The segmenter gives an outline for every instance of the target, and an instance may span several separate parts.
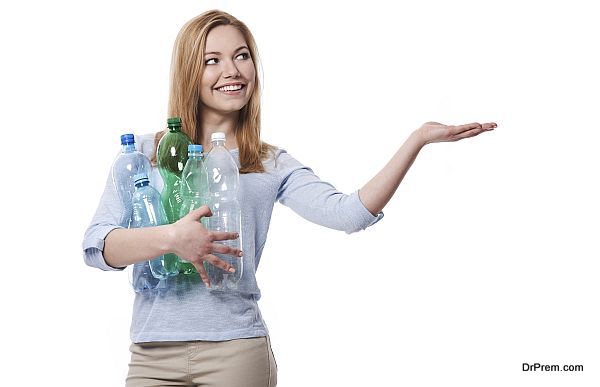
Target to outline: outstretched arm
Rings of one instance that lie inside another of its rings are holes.
[[[474,123],[457,126],[449,126],[434,122],[428,122],[412,133],[382,170],[359,190],[359,197],[366,208],[374,215],[379,213],[390,200],[422,148],[429,143],[458,141],[462,139],[476,136],[486,131],[493,130],[497,126],[494,122],[485,124]]]

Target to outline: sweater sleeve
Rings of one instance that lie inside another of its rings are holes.
[[[123,270],[123,268],[115,268],[107,264],[103,254],[105,237],[114,229],[123,227],[118,224],[120,216],[124,210],[112,181],[112,173],[109,172],[104,191],[101,197],[100,202],[90,224],[85,232],[82,245],[84,261],[87,265],[107,271],[112,271]]]
[[[348,194],[341,193],[330,183],[322,181],[313,171],[296,160],[284,150],[279,149],[276,159],[276,168],[281,179],[281,183],[278,192],[277,200],[304,218],[314,223],[330,228],[346,232],[347,234],[363,230],[379,221],[384,216],[382,211],[376,216],[372,215],[359,198],[358,191]]]

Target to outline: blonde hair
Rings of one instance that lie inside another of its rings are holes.
[[[204,54],[208,33],[217,26],[226,25],[232,26],[239,30],[246,42],[255,68],[255,86],[248,102],[240,111],[235,130],[239,151],[240,173],[249,173],[264,172],[262,161],[267,158],[274,147],[260,140],[260,99],[259,64],[258,51],[253,36],[245,24],[228,13],[217,10],[210,10],[188,21],[181,29],[175,41],[172,56],[170,80],[170,90],[168,112],[170,117],[182,117],[182,131],[186,133],[195,144],[200,142],[200,81],[205,67]],[[157,132],[155,139],[156,147],[160,139],[167,131]],[[156,148],[154,157],[152,161],[156,163]]]

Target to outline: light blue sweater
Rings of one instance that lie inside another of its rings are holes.
[[[279,201],[309,221],[348,233],[359,231],[375,223],[383,217],[383,212],[374,217],[364,206],[360,200],[357,191],[349,195],[338,192],[331,184],[321,181],[310,168],[303,165],[282,149],[277,149],[274,155],[263,162],[266,172],[240,175],[239,201],[242,209],[243,276],[239,282],[239,293],[209,292],[197,275],[180,275],[168,280],[166,291],[136,293],[130,333],[131,340],[136,343],[155,341],[186,341],[199,340],[214,341],[253,337],[266,336],[268,332],[257,303],[260,298],[260,291],[255,276],[266,240],[272,212],[275,202]],[[104,239],[111,230],[118,228],[118,219],[122,209],[114,186],[109,176],[97,210],[85,234],[82,246],[84,259],[87,265],[104,270],[119,270],[108,265],[103,257]],[[136,148],[151,158],[155,150],[154,133],[136,137]],[[151,181],[157,190],[162,190],[162,181],[157,170],[153,168]],[[239,166],[239,157],[237,149],[230,152]]]

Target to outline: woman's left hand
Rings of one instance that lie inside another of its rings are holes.
[[[481,124],[479,123],[473,123],[455,126],[445,125],[435,122],[427,122],[418,129],[417,131],[423,141],[423,145],[438,142],[450,142],[476,136],[484,132],[492,130],[496,128],[497,124],[493,122]]]

